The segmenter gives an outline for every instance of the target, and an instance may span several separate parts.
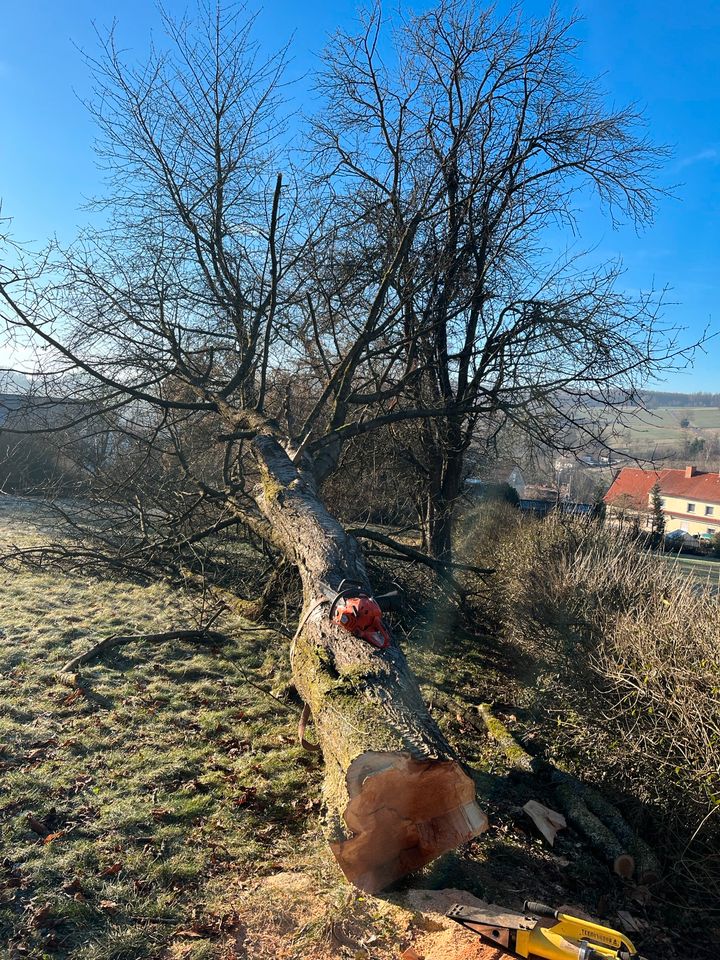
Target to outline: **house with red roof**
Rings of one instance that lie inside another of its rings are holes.
[[[682,530],[692,535],[715,534],[720,533],[720,473],[699,471],[692,465],[683,469],[646,470],[639,468],[623,468],[616,476],[604,499],[609,510],[617,514],[634,514],[644,518],[646,526],[650,527],[652,507],[652,490],[655,484],[659,485],[663,512],[666,519],[666,533]]]

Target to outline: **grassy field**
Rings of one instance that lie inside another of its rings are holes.
[[[570,904],[617,925],[617,909],[646,910],[571,829],[559,835],[553,850],[544,845],[521,809],[530,798],[550,804],[552,793],[533,779],[507,778],[508,765],[477,720],[476,705],[490,700],[513,731],[554,756],[548,728],[580,722],[557,711],[539,721],[532,708],[539,689],[532,663],[479,628],[472,636],[454,628],[452,610],[432,591],[412,615],[417,624],[408,654],[435,718],[472,769],[491,824],[488,832],[380,897],[365,896],[345,883],[323,839],[321,817],[322,762],[297,745],[298,702],[291,689],[286,637],[226,613],[214,624],[231,638],[220,646],[136,641],[85,664],[77,676],[59,672],[64,663],[105,635],[193,626],[198,620],[192,601],[166,585],[90,579],[82,573],[4,569],[0,573],[0,956],[5,960],[186,960],[396,958],[411,943],[424,956],[455,958],[468,944],[423,915],[417,888],[456,888],[519,910],[525,897]],[[0,539],[28,544],[46,531],[34,532],[30,508],[0,509]],[[668,946],[668,933],[646,927],[645,947],[658,960],[679,955],[671,950],[651,952],[652,944]]]
[[[215,647],[176,642],[152,645],[139,640],[82,667],[81,676],[59,673],[65,661],[107,634],[161,630],[193,622],[193,607],[167,588],[38,572],[5,572],[0,582],[0,846],[0,944],[0,956],[86,960],[286,958],[392,957],[424,933],[423,919],[403,905],[407,891],[382,899],[364,896],[344,882],[324,840],[319,819],[322,765],[297,744],[298,707],[288,690],[287,640],[248,622],[227,616],[218,625],[232,636],[230,645]],[[520,885],[544,871],[546,884],[558,876],[557,858],[501,814],[489,835],[410,880],[409,886],[456,886],[501,896],[508,868]],[[444,707],[449,674],[454,675],[454,693],[464,702],[463,688],[475,689],[479,673],[467,655],[442,652],[435,642],[417,649],[414,664],[425,672],[425,690],[446,729],[477,768],[499,767],[491,747],[465,719]]]
[[[687,555],[657,554],[667,563],[677,568],[691,577],[704,587],[708,588],[715,592],[720,592],[720,560],[715,560],[703,558],[695,558]]]
[[[670,448],[681,450],[685,442],[698,438],[704,438],[707,445],[720,431],[720,407],[660,407],[650,411],[628,410],[630,418],[625,429],[618,431],[614,438],[615,444],[621,447],[629,447],[631,451],[640,450],[646,451],[656,446],[660,450]],[[685,420],[689,421],[689,426],[685,428],[680,425]]]
[[[407,909],[396,899],[365,897],[344,882],[323,837],[320,819],[322,764],[297,742],[298,703],[290,687],[287,638],[226,613],[214,624],[231,638],[222,646],[137,641],[102,655],[73,674],[59,672],[67,660],[109,634],[152,632],[197,624],[193,602],[168,586],[88,578],[82,573],[0,569],[0,957],[86,960],[288,958],[355,956],[390,958],[424,933],[415,909]],[[552,861],[534,842],[525,852],[527,833],[511,834],[497,824],[488,844],[469,845],[463,865],[451,857],[411,885],[438,885],[487,859],[495,846],[502,863],[518,856],[517,869]],[[30,503],[0,500],[0,542],[29,546],[48,534],[47,518]],[[440,655],[434,645],[418,648],[415,664],[427,671],[426,692],[436,699],[450,669],[470,688],[478,679],[463,658]],[[466,755],[483,765],[475,731],[439,707],[440,721],[466,742]],[[495,865],[486,871],[488,883],[498,873]]]
[[[82,678],[57,673],[66,659],[107,633],[152,631],[192,623],[192,614],[167,588],[103,582],[45,574],[12,573],[2,582],[0,667],[2,800],[0,806],[3,861],[0,885],[0,941],[13,944],[18,956],[56,954],[101,960],[159,955],[197,957],[214,956],[237,941],[244,929],[237,919],[245,886],[254,879],[292,869],[319,802],[319,769],[295,742],[296,712],[246,682],[245,677],[280,696],[286,676],[285,649],[274,636],[246,623],[224,623],[234,638],[230,647],[216,648],[177,643],[155,647],[139,642],[82,669]]]

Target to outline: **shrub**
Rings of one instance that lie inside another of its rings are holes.
[[[504,635],[530,653],[541,672],[553,675],[543,704],[565,709],[584,719],[569,732],[568,753],[578,752],[595,761],[594,770],[660,812],[663,826],[671,832],[663,840],[677,855],[694,856],[693,875],[720,888],[720,864],[711,851],[720,839],[720,816],[710,816],[720,804],[720,598],[691,579],[671,561],[643,549],[623,530],[582,520],[553,516],[543,521],[525,519],[521,524],[507,526],[495,549],[494,563],[498,571],[496,594]],[[708,852],[702,862],[712,875],[705,877],[697,859],[702,848]]]
[[[720,532],[714,536],[711,546],[713,555],[720,558]]]

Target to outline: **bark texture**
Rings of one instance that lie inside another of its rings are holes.
[[[299,568],[304,590],[305,611],[290,654],[296,687],[312,712],[316,735],[326,763],[325,797],[330,845],[346,877],[364,890],[375,891],[484,831],[488,821],[476,803],[474,786],[429,713],[401,650],[395,645],[380,651],[330,621],[321,584],[335,588],[346,578],[372,591],[359,547],[324,506],[310,477],[300,472],[274,437],[263,435],[252,441],[263,479],[258,501],[287,557]]]

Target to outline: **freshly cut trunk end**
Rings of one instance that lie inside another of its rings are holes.
[[[372,751],[358,756],[347,770],[346,779],[350,799],[343,816],[353,837],[331,844],[333,852],[346,877],[356,886],[371,894],[485,831],[488,825],[487,818],[476,802],[474,784],[455,760],[413,759],[408,753]]]

